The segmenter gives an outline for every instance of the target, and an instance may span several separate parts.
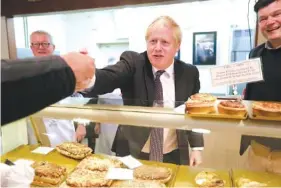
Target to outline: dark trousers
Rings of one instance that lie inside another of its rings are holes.
[[[163,162],[166,163],[170,163],[180,165],[180,154],[179,149],[175,149],[177,150],[174,150],[171,152],[163,155]],[[147,153],[141,152],[139,158],[139,159],[144,160],[149,160],[149,153]]]

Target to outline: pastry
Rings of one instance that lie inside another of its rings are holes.
[[[93,171],[85,169],[76,169],[66,180],[66,185],[70,187],[107,187],[111,185],[112,181],[112,180],[105,179],[106,175],[107,172]]]
[[[73,142],[65,142],[61,144],[57,146],[56,145],[56,150],[60,153],[68,157],[76,159],[82,159],[92,154],[92,149],[82,144]]]
[[[237,186],[242,188],[243,186],[243,188],[252,187],[265,187],[268,185],[266,184],[255,181],[249,180],[251,179],[243,178],[239,178],[236,182]]]
[[[157,166],[151,165],[143,165],[135,169],[133,173],[135,181],[136,180],[142,180],[157,181],[163,183],[167,183],[171,178],[172,174],[172,170],[168,168],[164,167]]]
[[[78,164],[76,168],[82,169],[86,169],[94,171],[106,171],[110,168],[112,167],[115,168],[119,168],[122,166],[122,162],[116,159],[110,158],[102,158],[91,156],[89,156],[84,159]]]
[[[245,116],[247,112],[246,110],[246,106],[241,102],[243,101],[233,100],[229,100],[225,101],[221,101],[218,105],[218,111],[220,114],[235,115],[241,116]]]
[[[186,110],[188,113],[201,114],[207,114],[216,112],[215,107],[216,97],[210,94],[201,93],[197,93],[197,94],[192,95],[189,100],[185,103],[186,105]]]
[[[281,103],[273,102],[253,102],[252,104],[253,116],[257,116],[274,117],[281,117]]]
[[[63,181],[67,173],[66,172],[66,168],[53,163],[46,162],[42,161],[43,162],[36,162],[32,164],[32,168],[34,168],[35,174],[34,179],[32,183],[32,185],[37,186],[45,186],[43,187],[57,186]]]
[[[195,183],[200,187],[224,187],[225,183],[225,181],[220,178],[216,173],[212,172],[203,171],[199,173],[198,173],[195,178]]]

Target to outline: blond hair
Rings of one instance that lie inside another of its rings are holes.
[[[50,43],[53,44],[53,39],[51,35],[47,32],[42,30],[39,30],[32,32],[30,36],[30,42],[31,40],[32,35],[37,34],[45,35],[48,36],[49,40],[50,38]]]
[[[182,36],[182,32],[180,27],[171,17],[167,16],[161,16],[157,18],[148,26],[145,37],[146,41],[147,41],[150,35],[150,30],[158,23],[159,23],[163,26],[169,27],[172,28],[174,37],[176,41],[176,43],[180,45],[181,44]]]

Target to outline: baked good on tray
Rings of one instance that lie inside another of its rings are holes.
[[[198,173],[195,178],[195,183],[200,187],[224,187],[225,183],[226,182],[222,179],[215,173],[213,172],[203,171],[199,173]]]
[[[112,183],[111,187],[122,188],[162,188],[166,187],[166,185],[162,183],[155,181],[147,181],[131,180],[126,180],[122,181],[117,181],[113,182],[113,185]]]
[[[280,117],[281,115],[281,103],[275,102],[258,102],[256,101],[252,103],[253,116],[257,116],[274,117]]]
[[[186,111],[189,113],[203,114],[207,114],[216,112],[215,107],[215,103],[217,99],[216,97],[210,94],[202,93],[199,93],[192,95],[186,103]]]
[[[79,163],[76,168],[82,169],[86,169],[94,171],[108,171],[109,168],[118,168],[122,167],[122,162],[116,159],[110,158],[101,158],[93,156],[88,156]]]
[[[255,181],[253,181],[247,178],[239,178],[236,182],[237,186],[240,187],[246,188],[249,187],[256,187],[254,188],[261,187],[265,187],[268,185],[266,184]]]
[[[136,180],[140,180],[157,181],[162,183],[166,183],[171,179],[172,175],[172,170],[166,167],[162,167],[153,165],[142,165],[141,167],[135,168],[133,173],[135,181]]]
[[[241,116],[245,116],[247,112],[246,107],[243,103],[242,101],[238,100],[227,100],[225,101],[221,101],[218,105],[218,111],[220,114],[235,115]]]
[[[76,169],[71,175],[67,177],[66,182],[65,182],[67,187],[108,187],[111,185],[112,181],[112,180],[105,179],[106,175],[107,172],[93,171],[85,169]]]
[[[35,174],[34,179],[32,183],[33,187],[34,186],[50,187],[57,186],[55,187],[59,186],[66,176],[67,172],[65,167],[52,163],[42,161],[40,162],[35,162],[32,164],[32,168],[34,168]]]
[[[73,142],[65,142],[61,144],[57,146],[56,145],[56,150],[60,153],[68,157],[76,159],[82,159],[92,154],[92,149],[82,144]]]

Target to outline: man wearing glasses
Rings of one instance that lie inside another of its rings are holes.
[[[77,124],[76,129],[75,131],[75,126],[71,120],[62,120],[47,118],[43,118],[43,121],[45,125],[46,131],[46,133],[49,138],[50,143],[51,147],[54,147],[59,144],[66,141],[74,141],[81,142],[85,138],[86,134],[87,131],[85,126],[81,124]],[[34,31],[30,36],[30,47],[35,57],[42,57],[46,56],[53,55],[55,48],[52,37],[48,32],[40,30],[36,31]],[[77,97],[77,95],[73,93],[72,97]]]
[[[44,31],[39,31],[41,30],[33,32],[30,36],[30,39],[31,43],[30,47],[32,51],[34,56],[36,57],[40,57],[45,56],[52,55],[55,49],[55,45],[53,43],[52,36],[48,33]]]

